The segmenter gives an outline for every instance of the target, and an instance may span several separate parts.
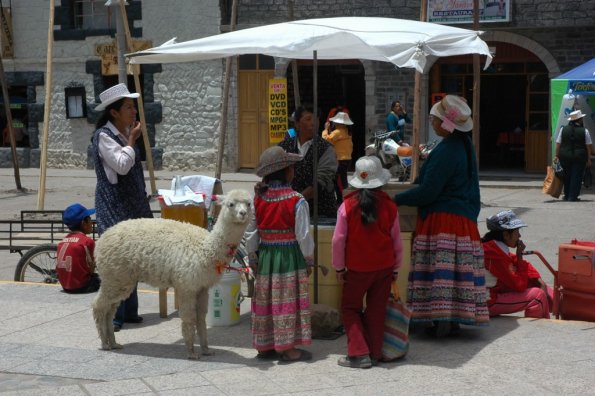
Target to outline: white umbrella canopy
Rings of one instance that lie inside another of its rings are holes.
[[[376,17],[336,17],[285,22],[240,30],[174,44],[170,41],[160,46],[126,55],[132,63],[144,64],[149,63],[174,63],[214,59],[245,54],[262,54],[277,57],[295,59],[312,59],[315,50],[319,60],[340,59],[362,59],[389,62],[399,67],[414,68],[423,73],[425,68],[427,57],[442,57],[469,54],[478,54],[487,56],[485,67],[489,66],[492,58],[487,45],[480,37],[481,32],[431,23],[408,20]]]

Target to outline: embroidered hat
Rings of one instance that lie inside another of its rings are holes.
[[[256,169],[256,174],[261,177],[263,177],[285,168],[301,160],[303,158],[300,154],[289,153],[285,152],[283,148],[279,146],[268,147],[261,155],[258,166]]]
[[[385,185],[390,179],[390,172],[382,167],[382,165],[378,157],[374,156],[363,156],[356,161],[354,175],[349,181],[349,183],[352,187],[362,189],[373,189]]]
[[[343,112],[338,112],[335,116],[329,119],[329,121],[339,124],[349,125],[353,125],[354,124],[347,113]]]
[[[491,231],[495,231],[514,230],[523,227],[527,227],[527,224],[519,218],[516,215],[512,210],[506,210],[498,213],[486,219],[487,228]]]
[[[64,210],[63,217],[63,223],[69,227],[75,227],[79,225],[86,217],[90,216],[96,212],[95,208],[89,209],[85,208],[84,206],[78,203],[76,203],[69,206]]]
[[[100,93],[99,97],[101,102],[95,109],[96,111],[100,111],[105,109],[106,107],[120,99],[125,98],[137,98],[141,95],[138,93],[130,93],[127,87],[124,83],[120,83]]]
[[[450,132],[452,132],[456,129],[464,132],[469,131],[473,128],[473,121],[471,117],[471,110],[465,101],[461,97],[453,95],[446,95],[442,100],[433,105],[430,111],[430,114],[439,118],[443,121],[441,126]]]
[[[566,119],[569,121],[575,121],[582,118],[586,116],[586,114],[583,114],[581,110],[577,110],[570,113],[568,118]]]

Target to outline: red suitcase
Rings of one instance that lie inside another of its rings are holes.
[[[562,319],[573,320],[595,321],[595,242],[583,242],[574,240],[571,244],[560,244],[559,249],[558,280],[560,291],[559,312]]]

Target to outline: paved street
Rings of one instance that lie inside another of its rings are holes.
[[[464,394],[525,395],[534,393],[582,395],[594,393],[592,382],[595,365],[595,323],[526,319],[514,316],[495,318],[486,329],[464,328],[459,336],[437,341],[427,337],[423,332],[412,334],[410,352],[404,360],[366,370],[345,369],[336,364],[337,358],[345,353],[346,341],[344,336],[332,341],[315,340],[309,350],[313,351],[314,361],[284,365],[278,362],[255,360],[250,338],[249,299],[242,304],[240,325],[209,329],[209,340],[215,354],[190,362],[185,357],[179,318],[173,308],[173,298],[168,298],[170,314],[166,319],[159,318],[156,292],[147,288],[140,292],[140,307],[146,323],[128,326],[115,336],[126,348],[113,352],[100,351],[90,307],[93,295],[65,295],[55,286],[15,283],[11,282],[18,255],[0,252],[0,394],[17,395],[47,394],[72,395],[157,394],[163,395],[210,394],[222,395],[287,394],[310,395]],[[484,174],[481,181],[483,206],[480,216],[480,231],[485,233],[485,217],[507,207],[513,209],[530,225],[521,232],[528,248],[541,251],[550,263],[557,266],[557,246],[572,239],[595,240],[595,229],[592,225],[595,203],[592,190],[585,190],[581,202],[572,203],[555,200],[541,194],[541,179],[511,178],[505,175]],[[90,171],[48,169],[44,209],[62,209],[74,201],[93,207],[94,174]],[[38,170],[21,169],[22,186],[34,190],[24,194],[15,191],[13,169],[0,169],[0,219],[16,218],[20,209],[37,209]],[[238,187],[251,189],[256,177],[250,174],[223,174],[224,191]],[[156,173],[158,188],[167,188],[175,172]],[[539,262],[530,258],[549,283],[552,278]]]

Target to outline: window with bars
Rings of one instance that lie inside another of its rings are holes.
[[[102,29],[115,29],[116,22],[115,19],[115,13],[112,7],[105,6],[105,0],[73,0],[73,7],[74,29],[81,29],[91,30]]]

